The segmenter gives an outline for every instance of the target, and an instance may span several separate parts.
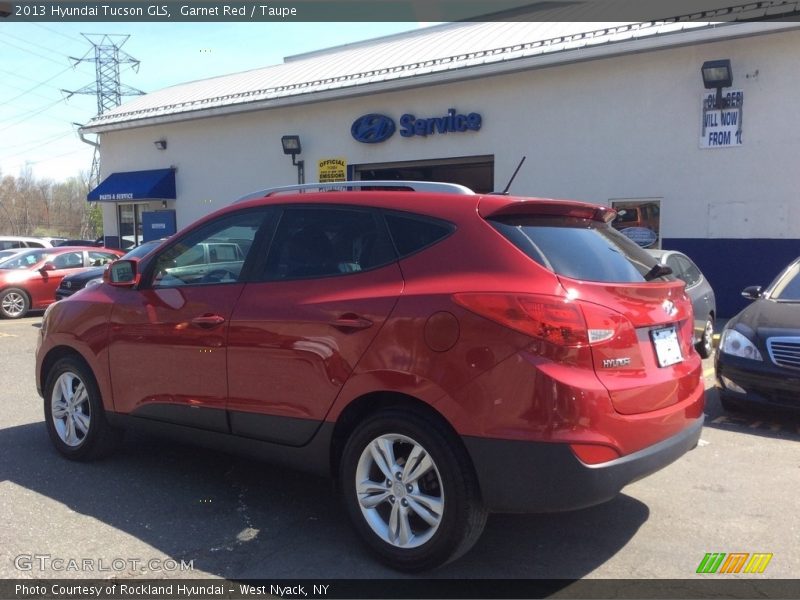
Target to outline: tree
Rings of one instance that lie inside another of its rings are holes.
[[[94,239],[102,234],[102,213],[97,204],[85,201],[90,187],[85,173],[58,183],[44,179],[35,179],[29,166],[25,167],[18,177],[6,176],[0,179],[0,233],[15,235],[61,236],[71,238]]]

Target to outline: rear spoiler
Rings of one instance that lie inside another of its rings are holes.
[[[614,209],[609,207],[572,200],[563,200],[536,198],[523,198],[493,195],[481,197],[477,211],[484,219],[503,216],[555,216],[587,219],[607,223],[613,220],[617,213]]]

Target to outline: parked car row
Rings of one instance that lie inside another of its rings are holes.
[[[55,292],[64,277],[89,267],[105,265],[122,256],[122,251],[107,248],[87,247],[64,247],[54,248],[28,248],[15,253],[0,262],[0,315],[6,318],[20,318],[26,315],[29,310],[41,310],[56,301]]]
[[[76,272],[65,276],[61,281],[55,292],[55,299],[58,300],[68,297],[80,290],[101,283],[107,266],[98,266],[80,270]],[[150,251],[160,244],[162,240],[154,240],[142,244],[122,256],[123,259],[130,259],[143,257]]]

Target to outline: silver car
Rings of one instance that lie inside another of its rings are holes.
[[[690,258],[681,252],[670,250],[648,250],[649,253],[658,259],[660,263],[671,268],[673,275],[682,280],[686,285],[686,292],[692,302],[695,321],[695,337],[696,349],[702,358],[709,358],[713,349],[713,340],[714,322],[716,315],[716,305],[714,292],[708,281],[700,270]]]

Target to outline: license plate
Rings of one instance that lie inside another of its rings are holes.
[[[653,329],[650,333],[656,352],[658,363],[660,367],[666,367],[681,362],[683,359],[675,327],[672,326],[654,330]]]

